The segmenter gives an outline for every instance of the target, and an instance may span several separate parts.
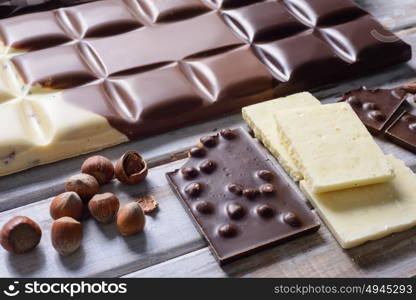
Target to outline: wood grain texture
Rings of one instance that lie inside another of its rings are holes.
[[[50,198],[62,191],[65,178],[78,172],[86,155],[39,167],[0,179],[0,226],[14,215],[27,215],[39,222],[44,230],[44,235],[40,246],[34,252],[20,256],[10,255],[0,248],[0,276],[6,277],[19,276],[68,277],[77,276],[119,276],[132,272],[129,276],[146,277],[161,276],[165,277],[182,276],[213,277],[233,276],[246,277],[295,276],[415,276],[415,229],[398,234],[346,251],[342,250],[324,225],[317,234],[309,235],[265,251],[222,268],[218,266],[178,200],[167,185],[164,173],[181,165],[182,161],[169,162],[183,158],[183,150],[192,145],[202,136],[221,128],[245,125],[239,113],[219,119],[118,146],[98,152],[114,161],[126,150],[133,149],[142,153],[152,167],[147,183],[136,187],[128,187],[120,185],[109,185],[103,189],[117,192],[123,202],[129,201],[134,196],[152,193],[160,203],[160,210],[153,218],[149,218],[145,234],[127,238],[118,235],[113,225],[103,226],[89,220],[84,223],[85,237],[82,250],[66,258],[60,258],[50,244],[49,232],[51,221],[48,212]],[[359,4],[371,12],[389,27],[399,31],[400,36],[416,47],[416,28],[409,28],[416,25],[416,2],[412,0],[356,0]],[[313,93],[325,103],[334,102],[342,92],[364,85],[371,87],[385,87],[396,86],[407,81],[416,79],[416,58],[409,63],[397,66],[372,74],[327,87]],[[377,140],[385,152],[394,154],[416,169],[416,156],[409,152],[388,142]],[[404,15],[393,11],[399,8],[404,10]]]
[[[262,252],[223,267],[218,265],[207,247],[202,249],[128,275],[125,277],[407,277],[416,275],[416,229],[410,230],[390,236],[379,241],[370,242],[361,246],[348,250],[343,250],[336,242],[326,227],[322,226],[318,232]]]
[[[179,201],[175,199],[164,178],[164,173],[168,170],[178,167],[182,162],[180,161],[151,169],[145,184],[138,186],[128,186],[118,183],[114,180],[112,184],[107,185],[102,188],[103,192],[114,192],[119,196],[121,203],[129,202],[140,196],[151,194],[156,198],[160,205],[158,211],[146,218],[147,222],[144,233],[129,237],[122,237],[117,231],[115,224],[105,225],[98,224],[91,217],[83,222],[84,238],[81,249],[68,257],[60,257],[51,245],[50,236],[50,229],[52,220],[49,214],[49,205],[51,198],[0,213],[0,226],[13,216],[20,215],[29,216],[39,223],[43,231],[43,235],[40,245],[33,252],[22,255],[7,254],[2,248],[0,254],[0,277],[22,276],[29,277],[62,277],[85,276],[119,276],[200,248],[206,245],[188,218]]]

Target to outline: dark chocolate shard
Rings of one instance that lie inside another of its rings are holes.
[[[385,136],[390,140],[408,150],[416,154],[416,115],[406,112],[404,112],[394,121],[386,131]]]
[[[319,228],[319,221],[306,205],[305,201],[296,190],[282,170],[273,166],[259,146],[243,128],[233,130],[233,138],[229,140],[228,135],[218,135],[216,146],[212,147],[205,146],[206,154],[203,158],[193,156],[189,158],[181,169],[197,168],[205,161],[214,161],[217,167],[213,173],[200,172],[197,181],[204,188],[202,192],[195,192],[195,183],[191,184],[177,171],[166,173],[169,183],[194,221],[197,227],[208,241],[215,256],[221,264],[228,262],[296,236],[315,231]]]

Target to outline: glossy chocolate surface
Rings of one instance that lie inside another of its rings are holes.
[[[379,134],[384,131],[386,125],[388,124],[392,117],[397,115],[404,110],[406,101],[407,92],[403,89],[399,88],[395,89],[378,89],[372,90],[364,88],[350,91],[344,94],[340,101],[344,101],[348,102],[366,127],[374,134]]]
[[[12,61],[26,84],[66,90],[63,95],[66,101],[105,116],[111,125],[132,139],[162,132],[229,113],[247,105],[344,79],[407,60],[411,57],[410,46],[399,40],[392,43],[382,42],[374,36],[374,32],[386,36],[393,35],[350,0],[271,0],[267,1],[249,0],[106,0],[57,10],[0,20],[0,38],[7,48],[28,52],[13,57]]]
[[[16,15],[39,11],[48,10],[56,8],[69,6],[94,1],[99,1],[97,0],[0,0],[0,18],[5,18],[10,17]]]
[[[210,244],[212,251],[220,263],[225,263],[285,240],[308,232],[315,231],[319,228],[319,222],[307,207],[305,200],[300,195],[289,183],[289,178],[271,164],[254,139],[243,128],[223,131],[214,136],[202,138],[200,144],[203,151],[192,150],[189,158],[181,169],[167,174],[168,181],[180,199],[202,233]],[[215,166],[207,169],[207,165]]]

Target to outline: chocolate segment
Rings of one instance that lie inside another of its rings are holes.
[[[397,144],[415,153],[416,153],[416,115],[406,112],[405,112],[396,119],[386,131],[385,136],[392,141]]]
[[[407,94],[405,90],[400,88],[394,89],[378,89],[372,90],[364,88],[350,91],[344,94],[341,100],[349,103],[358,116],[370,132],[374,134],[380,134],[386,126],[390,119],[402,109],[404,108]]]
[[[318,221],[305,205],[304,200],[292,186],[283,172],[273,166],[253,139],[243,128],[226,132],[233,133],[233,139],[228,139],[228,135],[218,134],[216,147],[204,147],[206,154],[204,158],[190,157],[181,169],[167,173],[167,179],[202,233],[209,243],[214,254],[220,263],[225,263],[280,242],[286,239],[317,230],[319,226]],[[212,173],[200,173],[197,180],[204,189],[201,193],[190,193],[189,181],[184,178],[180,171],[189,168],[197,168],[205,159],[216,163],[217,167]],[[267,174],[263,179],[258,174]],[[273,189],[279,193],[270,193]]]

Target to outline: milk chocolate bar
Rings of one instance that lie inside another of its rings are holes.
[[[80,4],[98,0],[0,0],[0,18],[5,18],[21,14],[46,10]]]
[[[6,139],[1,136],[0,157],[0,175],[11,173],[22,169],[95,150],[124,141],[160,133],[236,111],[242,107],[290,93],[311,88],[408,60],[411,55],[410,47],[400,40],[390,43],[379,41],[373,33],[393,36],[368,14],[349,0],[287,0],[283,1],[233,0],[105,0],[56,10],[29,14],[0,20],[0,61],[4,67],[0,70],[0,112],[11,109],[19,134]],[[48,108],[51,98],[73,108],[67,111],[83,111],[83,117],[73,116],[72,127],[49,127],[60,113]],[[116,138],[95,144],[86,133],[82,138],[83,126],[91,126],[99,120],[100,129],[111,128],[109,136]],[[70,143],[73,134],[81,141],[78,147],[66,148],[65,154],[51,151],[57,141]],[[9,127],[10,122],[3,118],[0,122],[1,129]],[[94,121],[85,122],[85,115],[90,115]]]
[[[289,182],[289,178],[284,175],[284,171],[274,167],[246,131],[240,128],[235,130],[226,129],[215,135],[201,138],[200,145],[191,149],[189,153],[189,158],[181,168],[167,174],[168,181],[182,202],[198,228],[210,244],[213,253],[221,265],[259,250],[276,244],[293,237],[315,231],[320,227],[316,218],[307,207],[305,201]]]

